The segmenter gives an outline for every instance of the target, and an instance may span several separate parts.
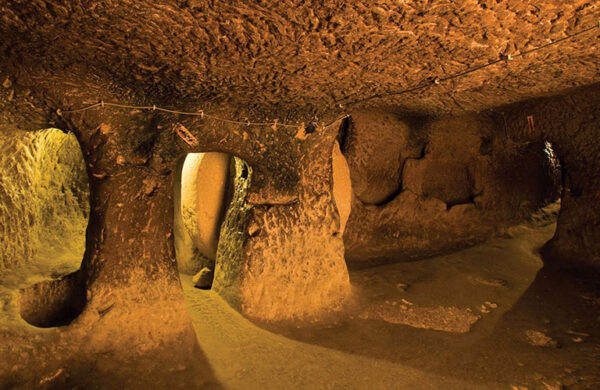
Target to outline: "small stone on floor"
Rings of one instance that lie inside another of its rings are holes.
[[[203,289],[210,289],[212,285],[213,275],[213,271],[207,267],[203,267],[192,279],[192,281],[195,287]]]

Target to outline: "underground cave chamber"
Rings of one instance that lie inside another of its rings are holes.
[[[260,2],[251,4],[217,1],[62,2],[43,0],[0,4],[0,212],[0,389],[449,389],[578,390],[600,388],[600,79],[598,7],[592,1],[544,0],[533,5],[519,0],[424,2]]]
[[[383,384],[392,379],[387,370],[404,363],[403,354],[416,354],[417,366],[441,376],[453,375],[460,386],[463,364],[489,357],[489,351],[526,356],[528,347],[540,351],[525,366],[541,360],[547,367],[544,380],[551,377],[553,364],[583,362],[576,347],[591,341],[590,323],[562,329],[574,313],[557,311],[551,321],[537,299],[564,282],[542,265],[541,256],[559,236],[565,198],[573,197],[569,159],[561,158],[562,148],[544,137],[533,139],[527,133],[533,130],[526,122],[512,124],[496,114],[408,118],[389,112],[358,111],[323,132],[329,140],[306,149],[314,157],[299,161],[296,173],[305,189],[293,188],[293,196],[282,194],[264,177],[264,162],[254,160],[255,169],[246,160],[225,152],[194,152],[180,155],[173,164],[173,178],[165,181],[165,208],[172,210],[160,223],[172,222],[172,235],[153,236],[164,246],[173,241],[174,276],[183,289],[182,310],[194,325],[196,341],[218,365],[234,356],[240,344],[250,354],[226,365],[221,375],[251,366],[250,357],[262,355],[266,364],[254,368],[264,373],[276,366],[283,352],[295,350],[313,354],[320,363],[333,358],[318,346],[343,353],[345,365],[359,364],[349,353],[368,359],[383,359],[391,366],[379,369]],[[3,278],[7,337],[48,329],[63,332],[109,316],[114,302],[95,310],[95,319],[84,318],[90,293],[81,265],[86,245],[85,232],[90,214],[90,194],[101,189],[106,176],[87,170],[76,135],[52,129],[30,133],[12,131],[3,136],[4,199],[3,218],[11,234],[24,240],[7,240],[3,266],[8,271]],[[470,342],[462,337],[484,338],[458,362],[438,366]],[[153,197],[157,185],[144,181],[135,197]],[[317,269],[309,257],[327,260],[337,251],[340,261]],[[154,215],[144,208],[138,230],[144,230]],[[558,301],[570,307],[572,294],[559,297],[550,294],[552,306]],[[511,340],[510,347],[498,347],[488,335]],[[57,353],[67,355],[83,353],[69,345]],[[512,375],[486,374],[498,381],[509,381]],[[58,384],[76,383],[60,371]],[[196,360],[195,370],[208,368],[207,360]],[[118,382],[99,380],[104,386],[128,381],[117,375]],[[544,318],[538,323],[530,314],[538,309]],[[153,320],[160,328],[165,317],[160,312]],[[546,357],[545,350],[562,352],[563,356]],[[372,333],[363,341],[354,338],[365,331]],[[314,283],[323,283],[324,290],[311,291]],[[583,382],[596,380],[589,371]],[[72,370],[74,378],[86,366]],[[568,372],[555,382],[568,381]],[[279,379],[284,388],[288,374]],[[121,314],[131,316],[138,308]],[[520,330],[511,331],[516,320]],[[586,277],[579,286],[589,286]],[[97,197],[106,203],[111,197]],[[338,329],[334,336],[326,329]]]

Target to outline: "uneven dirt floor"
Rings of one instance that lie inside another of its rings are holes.
[[[239,389],[577,389],[600,389],[600,287],[597,279],[593,282],[574,275],[543,269],[538,250],[553,234],[556,225],[543,216],[530,224],[511,228],[504,237],[454,254],[419,261],[351,271],[351,278],[356,290],[357,300],[347,319],[331,327],[305,329],[281,326],[267,330],[255,325],[230,308],[213,292],[194,289],[188,276],[182,280],[201,346],[218,378],[226,388]],[[463,332],[474,322],[468,334]]]
[[[553,235],[554,227],[551,208],[529,223],[509,229],[503,237],[464,251],[425,260],[350,271],[356,299],[342,320],[326,327],[299,328],[293,325],[259,326],[242,317],[213,292],[192,287],[191,277],[182,275],[182,282],[201,349],[214,373],[215,381],[227,389],[600,389],[600,280],[597,275],[573,275],[543,267],[537,250]],[[15,302],[17,279],[15,275],[0,288],[0,352],[26,350],[28,341],[39,338],[49,331],[28,326],[19,317]],[[69,379],[48,388],[71,388]],[[27,275],[27,279],[37,281],[41,276]],[[50,269],[39,274],[54,275]],[[3,359],[0,354],[0,373]]]

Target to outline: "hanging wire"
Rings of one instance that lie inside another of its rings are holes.
[[[516,54],[506,56],[502,58],[452,74],[441,77],[432,77],[413,86],[399,91],[384,93],[380,93],[346,103],[341,103],[358,93],[348,95],[334,102],[341,107],[344,105],[354,105],[375,99],[401,95],[429,88],[433,85],[438,85],[444,82],[459,78],[495,65],[502,62],[511,61],[515,59],[563,42],[567,41],[596,29],[600,29],[600,20],[598,23],[572,34],[534,48],[520,52]],[[273,122],[260,122],[240,121],[223,118],[210,114],[205,114],[202,110],[194,112],[183,111],[163,108],[154,105],[150,106],[140,106],[100,101],[101,102],[73,110],[57,110],[57,114],[84,112],[91,109],[109,107],[143,110],[159,111],[173,114],[191,116],[197,116],[227,123],[244,125],[249,126],[267,126],[293,128],[298,128],[302,124],[290,124],[280,123],[276,120]],[[351,115],[345,114],[325,126],[329,126],[339,120],[345,119]]]
[[[101,102],[77,109],[73,110],[60,110],[59,114],[66,113],[73,113],[82,112],[96,108],[111,107],[131,109],[159,111],[174,114],[190,116],[198,116],[202,118],[207,118],[228,123],[259,126],[270,126],[274,125],[274,122],[259,122],[239,121],[223,118],[209,114],[205,114],[202,110],[195,112],[191,112],[168,109],[156,106],[140,106],[106,102],[101,101]],[[276,126],[298,128],[298,124],[294,125],[288,124],[276,123]]]
[[[398,91],[386,93],[379,93],[347,103],[345,104],[350,106],[375,99],[401,95],[429,88],[433,85],[438,85],[444,82],[465,76],[483,69],[530,54],[548,47],[556,45],[584,34],[596,29],[600,29],[600,20],[598,23],[572,34],[534,48],[511,55],[471,68],[449,75],[439,78],[429,78],[427,81],[421,82],[414,86]],[[339,99],[334,103],[340,104],[350,96]]]

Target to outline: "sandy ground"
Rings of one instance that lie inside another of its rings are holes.
[[[221,386],[230,389],[595,389],[600,388],[600,289],[597,278],[569,275],[543,268],[537,249],[552,236],[556,225],[543,218],[534,224],[514,227],[504,237],[467,250],[426,260],[350,271],[356,298],[344,320],[326,327],[298,328],[291,326],[258,326],[231,309],[215,292],[192,288],[191,277],[182,275],[182,282],[201,348]],[[60,270],[37,269],[19,277],[4,278],[0,287],[0,330],[2,343],[38,337],[49,331],[30,327],[19,318],[15,300],[18,287],[56,274]],[[65,260],[55,263],[65,267]]]
[[[351,276],[358,300],[345,321],[327,328],[299,329],[283,327],[260,328],[230,308],[213,292],[194,289],[189,277],[183,276],[182,281],[201,346],[218,378],[225,387],[235,389],[559,389],[600,389],[600,310],[599,288],[573,276],[564,280],[550,270],[540,270],[542,263],[537,251],[553,234],[556,224],[539,221],[535,225],[510,228],[505,237],[458,253],[426,260],[352,271]],[[527,335],[533,331],[546,335],[559,344],[556,348],[533,345]],[[390,310],[393,321],[373,315],[382,305],[398,309]],[[477,318],[470,331],[461,334],[470,318],[465,312]],[[402,306],[419,314],[412,316],[403,314]],[[427,326],[445,330],[423,329]],[[400,324],[413,321],[410,326]]]

